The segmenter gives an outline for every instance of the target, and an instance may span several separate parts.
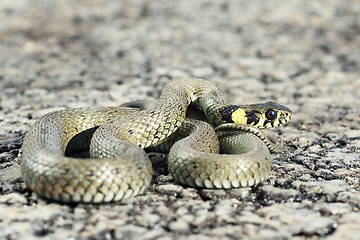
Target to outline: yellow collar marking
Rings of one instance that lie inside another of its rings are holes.
[[[247,124],[247,119],[245,111],[241,108],[238,108],[237,110],[233,112],[231,118],[233,121],[233,122],[241,124]]]

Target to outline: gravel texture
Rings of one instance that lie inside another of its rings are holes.
[[[0,239],[197,239],[359,239],[360,233],[360,74],[360,4],[358,0],[299,1],[277,1],[269,0],[241,1],[235,0],[219,1],[201,0],[197,1],[93,0],[88,1],[52,0],[1,0],[0,5],[0,231]],[[250,103],[273,100],[293,109],[294,117],[290,124],[277,130],[286,144],[284,152],[274,156],[272,172],[268,180],[256,187],[225,191],[200,190],[178,186],[168,173],[165,160],[161,156],[153,157],[155,172],[151,185],[146,193],[123,204],[89,205],[64,205],[41,199],[25,187],[20,174],[21,146],[24,135],[37,118],[52,110],[89,106],[115,106],[131,100],[156,98],[167,83],[179,77],[200,77],[216,83],[231,103]]]

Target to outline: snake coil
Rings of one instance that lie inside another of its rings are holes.
[[[175,142],[171,148],[168,158],[169,171],[177,182],[189,186],[203,188],[222,188],[226,189],[255,185],[267,177],[271,167],[271,158],[269,150],[274,151],[280,150],[276,144],[279,140],[276,135],[264,132],[259,129],[283,125],[291,119],[292,114],[289,109],[273,102],[250,105],[233,105],[225,104],[221,93],[215,85],[202,79],[188,78],[177,80],[167,85],[153,108],[142,110],[127,107],[83,108],[51,112],[38,119],[26,135],[22,148],[21,172],[26,185],[40,196],[62,202],[76,202],[93,203],[121,201],[142,193],[148,186],[152,177],[152,165],[143,149],[169,142]],[[207,118],[207,122],[186,118],[186,114],[189,104],[199,107]],[[90,146],[90,158],[82,159],[65,156],[65,152],[78,150]]]

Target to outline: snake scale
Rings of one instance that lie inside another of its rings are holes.
[[[26,135],[22,148],[21,172],[26,185],[40,196],[62,202],[100,203],[105,202],[121,201],[143,193],[150,183],[152,176],[152,165],[144,149],[151,147],[171,146],[168,158],[169,171],[177,182],[183,185],[200,188],[218,188],[225,189],[256,185],[270,174],[271,162],[270,151],[275,152],[281,149],[278,136],[274,133],[267,132],[260,129],[286,124],[292,116],[290,109],[273,102],[249,105],[236,105],[226,104],[220,91],[213,83],[201,79],[185,78],[171,82],[166,86],[153,108],[140,110],[135,108],[123,107],[84,108],[56,111],[49,113],[38,119]],[[207,118],[207,122],[186,117],[189,104],[201,110]],[[90,147],[90,158],[76,158],[65,156],[65,152],[77,150]]]

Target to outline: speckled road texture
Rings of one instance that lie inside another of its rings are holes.
[[[127,0],[123,1],[17,0],[1,0],[0,5],[0,231],[0,239],[169,239],[355,239],[360,236],[360,129],[360,2],[356,0],[302,1],[239,1],[235,0],[221,1],[155,1]],[[63,205],[41,199],[26,188],[20,175],[21,147],[23,136],[36,119],[49,111],[68,108],[90,106],[115,106],[131,100],[156,98],[167,83],[179,77],[202,77],[217,84],[231,103],[251,103],[272,100],[290,107],[294,112],[294,118],[288,126],[277,130],[286,143],[284,153],[275,155],[270,178],[257,187],[226,191],[198,190],[180,186],[174,182],[167,170],[164,158],[155,155],[152,159],[155,172],[151,185],[146,193],[124,204],[90,205]]]

